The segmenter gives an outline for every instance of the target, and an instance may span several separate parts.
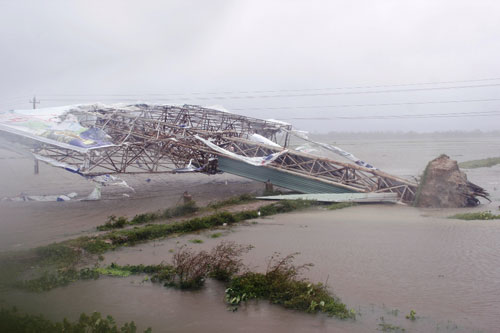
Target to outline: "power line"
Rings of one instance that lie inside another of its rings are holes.
[[[442,118],[465,117],[479,117],[500,116],[500,111],[479,111],[477,112],[464,112],[442,113],[414,114],[394,115],[362,116],[344,116],[322,117],[303,117],[281,118],[278,120],[332,120],[336,119],[349,120],[371,120],[394,119],[399,119],[422,118]]]
[[[230,100],[253,99],[285,98],[304,97],[334,96],[339,95],[349,95],[370,94],[393,93],[428,91],[462,89],[476,88],[495,87],[499,87],[500,83],[494,84],[471,85],[444,87],[416,88],[404,89],[397,89],[379,90],[371,91],[367,90],[363,91],[339,92],[317,93],[289,94],[264,95],[228,96],[198,97],[195,98],[191,97],[183,97],[182,100]],[[47,100],[54,101],[74,101],[77,99],[69,98],[47,98]],[[121,101],[137,101],[137,98],[122,98]],[[176,101],[170,98],[158,98],[155,100],[170,101]],[[104,98],[104,100],[109,100],[109,98]],[[115,97],[110,99],[116,99]]]
[[[493,98],[491,99],[484,99],[462,100],[435,101],[409,102],[384,103],[364,104],[350,104],[328,105],[297,106],[289,106],[267,107],[261,107],[239,108],[231,108],[231,110],[236,111],[252,111],[261,110],[265,111],[270,110],[279,110],[302,109],[311,109],[334,108],[366,107],[391,106],[414,105],[437,104],[460,103],[485,102],[500,101],[500,98]]]
[[[47,96],[76,96],[80,97],[89,96],[115,96],[119,97],[134,96],[167,96],[190,95],[210,95],[239,94],[266,93],[298,92],[307,91],[345,90],[354,89],[367,89],[384,88],[408,86],[429,85],[451,84],[458,83],[468,83],[479,82],[496,81],[500,80],[500,76],[496,78],[484,78],[480,79],[458,80],[423,82],[411,83],[389,84],[361,85],[342,87],[312,88],[290,89],[266,90],[233,91],[207,92],[166,93],[159,93],[127,94],[50,94]]]

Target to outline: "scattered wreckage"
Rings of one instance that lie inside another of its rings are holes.
[[[414,181],[391,175],[381,171],[340,148],[311,140],[301,132],[294,129],[290,124],[275,120],[265,120],[239,115],[223,110],[190,105],[118,104],[111,105],[95,104],[78,105],[31,110],[16,110],[0,113],[0,132],[15,136],[18,142],[20,138],[30,149],[36,159],[64,169],[103,184],[108,183],[126,185],[112,174],[200,172],[210,174],[226,172],[264,182],[269,181],[275,185],[306,194],[319,193],[394,193],[400,202],[413,203],[416,197],[418,184]],[[335,153],[347,161],[343,162],[290,148],[291,138],[303,140]]]

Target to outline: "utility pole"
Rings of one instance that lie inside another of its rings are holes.
[[[36,109],[36,104],[40,104],[40,103],[39,99],[38,102],[35,95],[32,100],[28,101],[33,104],[33,109]]]
[[[34,174],[37,175],[39,174],[39,163],[38,159],[35,158],[34,161]],[[29,101],[33,105],[33,109],[36,109],[36,104],[40,104],[40,103],[39,99],[38,102],[35,95],[34,95],[33,99]]]

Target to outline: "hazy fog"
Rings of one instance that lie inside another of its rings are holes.
[[[258,117],[285,119],[300,128],[313,131],[366,131],[401,130],[405,131],[492,130],[500,130],[500,79],[486,80],[500,77],[500,3],[496,1],[400,1],[122,1],[0,1],[0,111],[16,108],[30,108],[28,101],[35,93],[41,101],[40,107],[78,103],[134,101],[220,105],[235,112]],[[414,83],[430,83],[434,84],[400,86]],[[435,84],[449,81],[470,81]],[[293,118],[322,118],[309,120]],[[353,89],[332,88],[362,87]]]

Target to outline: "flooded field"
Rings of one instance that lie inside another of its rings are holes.
[[[356,320],[343,321],[321,315],[310,315],[284,310],[265,301],[250,302],[235,312],[228,311],[224,301],[224,285],[209,280],[204,289],[195,292],[170,289],[144,281],[143,277],[111,278],[80,282],[39,294],[17,291],[1,291],[0,299],[3,304],[15,305],[29,312],[42,313],[53,319],[77,318],[79,313],[96,311],[112,315],[120,322],[134,320],[140,328],[152,327],[154,332],[232,331],[241,332],[363,332],[381,330],[388,327],[404,329],[409,332],[497,332],[500,322],[500,221],[460,221],[446,218],[458,212],[490,210],[498,214],[500,199],[500,166],[466,171],[470,180],[490,191],[492,202],[473,209],[420,209],[397,205],[381,205],[359,206],[333,211],[318,208],[266,218],[219,230],[221,237],[211,238],[212,231],[167,239],[105,253],[104,263],[133,264],[155,264],[170,260],[173,250],[185,244],[194,249],[209,249],[221,241],[228,240],[255,247],[244,257],[244,263],[253,270],[264,271],[269,257],[275,252],[286,254],[299,252],[296,263],[315,263],[313,267],[303,275],[312,281],[324,283],[350,307],[358,313]],[[335,141],[338,145],[385,171],[400,175],[419,175],[429,160],[443,152],[460,161],[497,156],[500,152],[500,138],[467,138],[363,141],[359,140]],[[66,215],[78,214],[82,217],[70,233],[75,234],[87,231],[102,223],[110,211],[118,212],[122,209],[128,214],[145,211],[142,202],[148,207],[161,202],[161,195],[169,192],[166,185],[148,199],[144,190],[134,197],[83,203],[49,203],[51,221],[46,221],[47,213],[42,203],[2,203],[1,210],[15,217],[28,209],[32,222],[39,209],[41,225],[71,224]],[[200,196],[207,202],[211,196],[209,190],[226,186],[236,189],[239,179],[228,177],[229,183],[207,184]],[[15,226],[2,219],[2,247],[11,249],[15,241],[6,236],[4,230],[15,230]],[[414,322],[404,318],[413,309],[418,317]],[[36,236],[24,239],[23,244],[37,243]],[[86,210],[92,212],[91,224],[85,222]],[[48,231],[44,240],[62,238],[62,233],[51,237]],[[181,183],[175,183],[177,194],[182,193]],[[194,238],[204,240],[201,244],[190,243]],[[169,186],[175,181],[168,177]]]

